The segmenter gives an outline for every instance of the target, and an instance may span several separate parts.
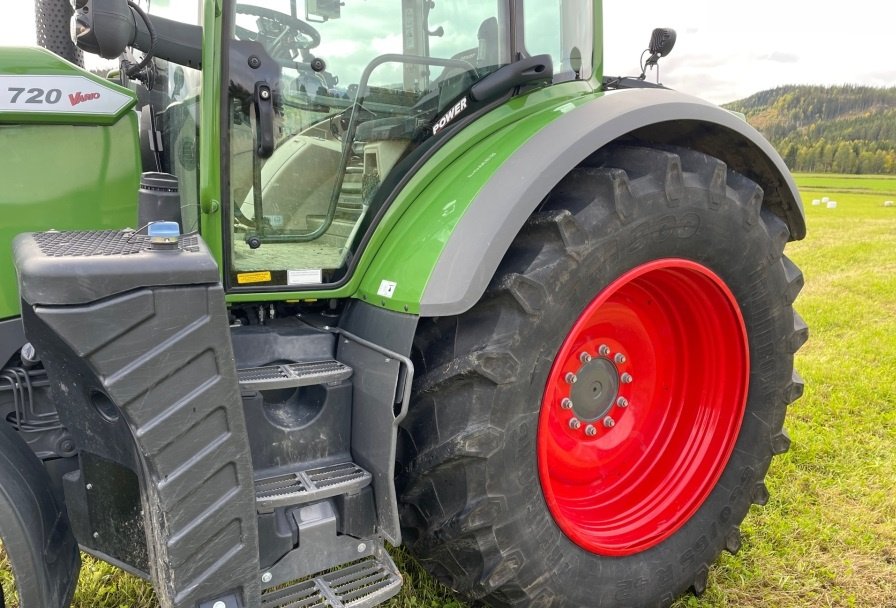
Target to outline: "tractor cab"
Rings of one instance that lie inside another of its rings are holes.
[[[225,281],[230,292],[289,291],[316,289],[345,281],[393,197],[428,157],[463,126],[507,97],[521,84],[547,84],[553,79],[589,78],[581,60],[583,46],[590,53],[592,33],[589,26],[562,41],[563,28],[553,26],[560,16],[556,11],[545,23],[543,3],[519,2],[512,11],[508,2],[406,0],[384,4],[269,0],[254,5],[234,4],[224,21],[227,95],[223,102],[223,165],[229,177],[223,196]],[[550,63],[524,81],[517,74],[506,74],[496,87],[482,88],[514,62],[551,51]],[[513,31],[520,13],[524,14],[522,31]]]

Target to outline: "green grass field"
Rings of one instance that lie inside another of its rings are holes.
[[[896,608],[896,207],[883,208],[883,201],[896,199],[896,177],[812,175],[796,175],[805,203],[809,229],[807,240],[789,245],[788,254],[804,271],[807,283],[796,306],[811,328],[811,339],[798,355],[797,366],[806,381],[806,395],[790,408],[787,425],[793,442],[790,452],[775,459],[767,481],[772,497],[767,507],[753,509],[743,526],[744,546],[737,556],[725,554],[711,571],[709,588],[701,598],[685,597],[675,607],[802,608],[810,606]],[[83,568],[75,606],[79,608],[148,608],[156,605],[149,586],[104,564],[88,561]],[[398,551],[397,559],[407,574],[405,590],[388,607],[462,607],[466,605],[426,577],[413,562]],[[825,195],[838,202],[836,210],[810,204]]]

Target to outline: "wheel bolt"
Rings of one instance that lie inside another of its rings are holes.
[[[565,380],[568,384],[572,384],[576,383],[577,379],[577,378],[576,374],[570,372],[565,375]]]
[[[570,428],[574,430],[578,430],[581,426],[581,422],[576,418],[572,418],[571,420],[570,418],[569,424]]]
[[[614,361],[618,364],[622,364],[626,362],[626,357],[621,353],[617,353],[614,358]]]
[[[623,373],[620,378],[622,382],[622,383],[627,384],[631,383],[633,381],[633,377],[628,373]]]
[[[572,409],[573,405],[573,403],[571,399],[567,398],[563,398],[560,404],[562,409],[567,410]]]
[[[594,437],[597,433],[596,429],[593,425],[590,424],[586,426],[585,430],[585,434],[590,437]]]
[[[606,428],[613,428],[615,425],[615,421],[612,417],[608,416],[603,419],[603,423]]]
[[[586,352],[582,352],[579,357],[580,361],[584,364],[586,364],[592,360],[592,358],[590,354]]]
[[[627,407],[629,404],[628,400],[624,397],[621,396],[617,398],[616,403],[618,407],[623,408]]]
[[[602,356],[607,356],[609,355],[611,351],[608,345],[601,345],[598,350],[599,354]]]

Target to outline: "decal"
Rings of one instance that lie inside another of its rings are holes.
[[[317,285],[322,284],[322,269],[303,269],[301,270],[289,270],[287,273],[287,285]]]
[[[272,278],[271,272],[267,271],[258,271],[260,272],[240,273],[236,276],[238,284],[246,284],[270,282]]]
[[[5,75],[0,75],[0,112],[106,115],[115,116],[134,100],[129,95],[105,86],[84,76],[74,75]]]
[[[465,97],[456,104],[444,115],[437,121],[433,127],[433,135],[435,135],[446,127],[458,117],[462,113],[468,108],[468,99]]]
[[[377,293],[379,296],[391,299],[394,295],[395,290],[397,286],[397,283],[391,281],[383,280],[380,285],[379,289]]]

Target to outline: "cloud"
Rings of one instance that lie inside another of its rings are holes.
[[[800,57],[796,54],[777,51],[773,51],[773,52],[758,56],[757,59],[767,61],[782,63],[797,63],[800,61]]]

